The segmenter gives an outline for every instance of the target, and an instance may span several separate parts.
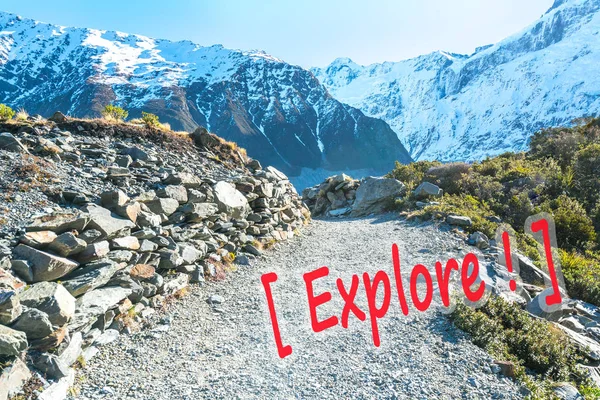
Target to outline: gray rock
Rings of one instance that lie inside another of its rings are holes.
[[[356,193],[356,198],[352,208],[351,216],[363,216],[372,213],[376,213],[384,211],[392,205],[395,199],[405,193],[406,189],[405,184],[395,179],[387,178],[367,177],[361,184]]]
[[[140,246],[138,250],[140,253],[157,251],[156,250],[158,249],[158,245],[150,240],[144,239],[140,241]]]
[[[78,269],[68,276],[68,279],[62,282],[62,284],[74,297],[78,297],[96,288],[106,285],[120,268],[116,262],[105,259],[90,263]]]
[[[16,291],[7,289],[4,290],[0,289],[0,324],[6,325],[10,324],[18,318],[22,311],[22,308],[20,304],[19,298]]]
[[[32,375],[26,364],[18,358],[15,358],[10,365],[4,367],[0,375],[0,399],[12,399],[21,391],[23,386],[32,376]]]
[[[472,221],[469,217],[463,216],[452,215],[448,215],[446,218],[446,222],[451,225],[462,226],[463,226],[467,227],[472,225]]]
[[[553,391],[556,396],[561,400],[584,400],[584,398],[578,391],[574,386],[568,383],[560,383],[553,387]]]
[[[110,309],[114,307],[132,293],[131,289],[116,287],[103,287],[86,293],[77,299],[75,311],[75,314],[69,325],[69,329],[73,331],[77,331],[87,326],[91,326],[98,316],[104,314]]]
[[[558,321],[563,317],[572,313],[573,309],[563,301],[561,304],[549,306],[546,305],[546,297],[553,293],[553,289],[550,287],[545,289],[536,296],[532,300],[527,306],[527,311],[536,316],[552,321]]]
[[[76,332],[71,336],[68,344],[63,348],[59,349],[59,358],[64,364],[68,366],[72,366],[76,362],[78,358],[82,353],[83,339],[81,332]]]
[[[187,189],[182,185],[170,185],[158,190],[157,194],[159,197],[175,199],[180,203],[178,204],[184,204],[188,202],[188,196]]]
[[[416,198],[420,199],[430,197],[441,197],[443,194],[443,190],[436,185],[428,182],[422,182],[413,192]]]
[[[63,257],[71,256],[79,253],[83,251],[87,246],[87,242],[77,237],[71,232],[65,232],[57,237],[49,246],[49,250]]]
[[[66,275],[73,270],[78,267],[78,263],[68,259],[60,257],[38,250],[26,245],[20,244],[13,250],[14,257],[19,259],[26,260],[31,268],[32,276],[31,282],[50,281],[58,279]]]
[[[220,181],[214,187],[215,202],[218,207],[220,212],[223,212],[237,219],[244,219],[249,214],[251,210],[246,197],[228,182]]]
[[[31,286],[30,288],[22,293],[20,299],[22,304],[30,308],[35,308],[46,313],[50,321],[54,325],[61,326],[68,322],[74,314],[75,308],[75,298],[61,285],[54,282],[41,282]]]
[[[102,239],[111,239],[122,235],[129,232],[130,229],[135,227],[135,225],[132,221],[118,217],[110,212],[109,210],[94,204],[89,204],[81,209],[88,213],[90,218],[89,228],[96,229],[102,233]]]
[[[11,327],[16,330],[24,332],[29,340],[41,339],[49,335],[53,332],[53,326],[47,314],[40,310],[33,308],[27,308]]]
[[[200,222],[218,213],[219,209],[218,204],[210,203],[189,203],[182,208],[182,210],[186,215],[188,222]]]
[[[90,244],[79,254],[77,258],[81,263],[85,263],[100,259],[106,256],[110,252],[110,248],[109,241],[102,241]]]
[[[146,205],[153,213],[158,214],[163,214],[169,216],[175,212],[179,206],[179,202],[177,200],[169,198],[159,198],[146,203]]]
[[[31,247],[38,249],[50,244],[58,237],[54,232],[50,231],[39,231],[37,232],[28,232],[20,238],[21,243],[25,244]]]
[[[117,207],[123,206],[129,201],[129,197],[121,190],[112,190],[103,192],[100,196],[102,206],[112,210]]]
[[[90,220],[89,216],[79,210],[70,210],[65,212],[53,213],[33,218],[30,224],[26,228],[27,231],[52,231],[58,235],[67,231],[77,230],[79,232],[83,232]]]
[[[21,143],[19,139],[18,139],[8,132],[0,133],[0,150],[4,150],[13,152],[29,154],[29,152],[25,146]]]
[[[33,365],[45,376],[52,379],[59,379],[64,377],[68,375],[70,370],[68,365],[67,365],[56,355],[47,353],[43,353],[37,357],[35,357],[33,361]]]
[[[17,331],[6,326],[0,325],[0,356],[14,356],[18,355],[27,348],[28,343],[27,341],[26,334],[23,332]]]
[[[489,247],[489,240],[487,236],[481,232],[474,232],[469,236],[468,243],[475,246],[480,249],[485,249]]]

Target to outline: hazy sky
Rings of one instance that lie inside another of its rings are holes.
[[[174,40],[191,40],[202,45],[222,44],[228,48],[261,49],[288,62],[306,67],[326,65],[338,57],[349,57],[359,64],[400,60],[439,50],[461,53],[470,53],[478,46],[496,42],[520,30],[533,22],[552,5],[553,0],[300,0],[293,1],[283,0],[104,0],[100,1],[78,0],[1,0],[0,9],[46,22],[62,25],[114,30]]]

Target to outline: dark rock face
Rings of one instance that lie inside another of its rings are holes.
[[[228,50],[220,46],[201,47],[189,42],[172,42],[131,35],[86,29],[64,28],[20,18],[14,14],[0,13],[0,30],[13,32],[0,42],[0,101],[16,108],[24,107],[29,113],[50,117],[57,109],[70,116],[97,117],[105,104],[114,103],[128,109],[130,118],[140,117],[142,111],[152,112],[174,129],[190,131],[202,126],[224,138],[237,143],[264,164],[274,165],[286,173],[296,175],[302,167],[334,169],[357,169],[368,168],[384,171],[391,169],[396,160],[406,163],[411,159],[395,134],[384,121],[366,116],[359,110],[345,105],[332,98],[311,72],[264,54]],[[36,45],[31,45],[34,36]]]

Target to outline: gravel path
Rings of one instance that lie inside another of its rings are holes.
[[[385,270],[392,279],[391,244],[399,243],[404,275],[418,262],[431,267],[438,258],[460,257],[468,251],[463,241],[431,225],[417,226],[395,220],[390,214],[373,219],[317,220],[298,238],[280,247],[249,267],[241,267],[224,282],[206,284],[191,290],[190,294],[170,309],[162,321],[169,321],[168,326],[124,337],[104,347],[98,356],[88,363],[80,380],[80,398],[151,399],[245,398],[311,398],[315,399],[364,398],[429,399],[521,398],[518,384],[491,372],[491,360],[485,352],[475,346],[440,313],[432,310],[422,314],[412,309],[408,317],[401,314],[392,282],[392,301],[387,315],[379,321],[382,347],[376,348],[372,345],[370,321],[361,322],[351,313],[348,330],[338,326],[321,333],[311,331],[303,274],[325,265],[330,267],[330,276],[317,281],[314,292],[331,291],[333,300],[318,308],[321,319],[333,314],[340,315],[343,304],[335,285],[336,278],[340,276],[348,287],[351,275],[368,271],[371,276],[379,269]],[[260,276],[274,270],[280,279],[272,286],[284,342],[293,345],[293,354],[285,359],[278,359]],[[206,301],[212,294],[224,297],[223,305],[211,306]],[[358,307],[367,311],[362,282],[357,297]]]

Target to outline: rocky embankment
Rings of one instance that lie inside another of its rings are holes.
[[[63,398],[74,381],[74,365],[83,364],[97,353],[97,346],[112,341],[121,333],[136,331],[146,318],[184,292],[189,283],[222,279],[234,263],[243,264],[260,255],[262,247],[293,237],[311,216],[285,175],[271,167],[262,168],[258,162],[247,158],[237,147],[201,130],[191,135],[182,135],[129,124],[110,124],[101,120],[71,120],[58,113],[50,120],[38,118],[0,125],[0,366],[0,400],[18,394],[37,395],[41,399]]]

